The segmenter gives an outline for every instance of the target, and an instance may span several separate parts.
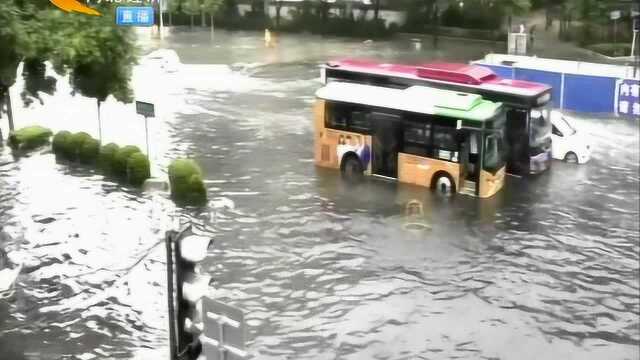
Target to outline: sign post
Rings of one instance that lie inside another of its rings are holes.
[[[150,157],[149,149],[148,128],[148,117],[155,117],[155,109],[154,104],[144,102],[136,101],[136,110],[137,114],[144,116],[145,122],[145,131],[146,147],[146,151],[147,157]]]

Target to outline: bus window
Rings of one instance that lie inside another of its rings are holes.
[[[452,127],[439,126],[433,125],[433,156],[440,159],[449,161],[458,162],[458,143],[456,139],[456,129]]]
[[[330,109],[326,121],[326,127],[335,129],[351,131],[361,133],[368,133],[371,129],[371,122],[369,113],[362,108],[357,106],[346,104],[335,103],[330,105]]]
[[[430,142],[431,133],[430,124],[405,123],[404,132],[404,145],[403,152],[410,154],[422,156],[428,156],[427,149]]]
[[[345,105],[341,104],[330,104],[330,111],[327,112],[328,116],[326,118],[326,127],[334,129],[346,129],[347,127],[348,113],[348,109]]]
[[[371,123],[370,118],[368,113],[362,110],[355,109],[351,112],[351,116],[348,122],[348,128],[356,132],[367,133],[371,130]]]

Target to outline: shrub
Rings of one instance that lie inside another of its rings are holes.
[[[202,178],[202,170],[194,160],[186,159],[177,159],[171,163],[168,171],[172,196],[176,201],[192,204],[201,204],[206,202],[207,196],[206,190]]]
[[[57,155],[62,155],[65,147],[65,145],[69,140],[72,134],[68,131],[63,130],[55,134],[53,138],[52,144],[52,148],[53,152]]]
[[[129,183],[135,186],[141,186],[150,176],[150,163],[146,155],[139,152],[133,154],[128,158],[127,165],[127,171],[128,179]]]
[[[587,47],[588,49],[593,51],[610,57],[614,57],[625,56],[629,55],[631,51],[631,47],[629,44],[615,43],[603,43],[601,44],[595,44]]]
[[[129,145],[118,149],[113,158],[111,165],[111,169],[114,174],[122,177],[126,177],[127,173],[127,162],[130,156],[137,153],[141,152],[137,146],[133,146]]]
[[[85,141],[92,139],[90,135],[84,132],[79,132],[71,135],[64,144],[63,147],[62,152],[67,159],[74,161],[78,159],[78,154]]]
[[[95,163],[97,159],[100,152],[100,143],[98,140],[91,138],[84,140],[78,152],[78,159],[83,163],[87,164],[91,164]]]
[[[109,174],[113,171],[112,166],[114,159],[115,155],[119,149],[118,145],[114,143],[109,143],[109,144],[102,146],[99,153],[98,158],[98,164],[101,169]]]
[[[53,134],[50,129],[39,126],[31,126],[22,128],[10,133],[8,139],[9,144],[13,149],[29,150],[34,149],[40,146],[47,144]]]

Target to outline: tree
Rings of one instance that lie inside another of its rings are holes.
[[[494,3],[498,10],[503,11],[507,16],[507,32],[511,32],[512,23],[512,19],[513,15],[519,15],[526,14],[531,8],[531,0],[496,0]]]
[[[24,63],[22,75],[25,79],[25,88],[21,96],[26,103],[33,98],[39,99],[39,91],[53,93],[56,84],[54,79],[45,75],[45,62],[51,62],[55,71],[60,75],[69,74],[73,91],[96,99],[99,105],[111,94],[119,101],[130,102],[132,98],[132,91],[129,86],[132,67],[136,62],[134,34],[130,29],[116,26],[113,12],[104,4],[103,16],[98,17],[63,12],[53,7],[49,3],[27,2],[20,0],[5,0],[0,3],[0,41],[3,45],[0,54],[0,97],[7,105],[7,112],[11,116],[9,89],[15,82],[19,63]]]
[[[200,0],[184,0],[184,1],[182,5],[182,10],[186,15],[190,16],[190,27],[193,28],[194,26],[194,17],[201,12],[201,7]]]
[[[181,4],[182,0],[162,0],[166,2],[167,2],[167,10],[169,17],[169,26],[173,26],[172,19],[172,14],[179,11]]]
[[[210,15],[211,25],[211,35],[213,38],[214,34],[214,18],[224,7],[224,0],[204,0],[203,7],[204,10]]]

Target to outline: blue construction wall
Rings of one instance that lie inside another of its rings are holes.
[[[632,115],[638,117],[637,112],[640,108],[638,94],[638,80],[620,79],[602,76],[591,76],[529,69],[500,65],[477,64],[487,67],[499,76],[503,78],[530,81],[546,84],[552,86],[552,101],[554,107],[580,112],[593,113],[614,113],[622,115]],[[631,90],[626,97],[619,97],[617,93],[625,93],[620,87],[625,82],[631,89],[635,86],[635,92]],[[564,90],[562,87],[564,77]],[[620,103],[625,103],[623,107]]]
[[[615,113],[615,89],[617,79],[613,78],[569,74],[565,74],[564,109],[593,113]]]
[[[561,105],[561,98],[562,94],[561,90],[562,84],[562,74],[553,72],[519,68],[515,68],[515,79],[536,82],[546,84],[552,86],[552,94],[551,99],[554,107],[559,108]]]
[[[503,78],[508,79],[512,79],[513,77],[514,72],[514,68],[508,66],[492,65],[482,65],[484,66],[491,69],[495,74]]]

